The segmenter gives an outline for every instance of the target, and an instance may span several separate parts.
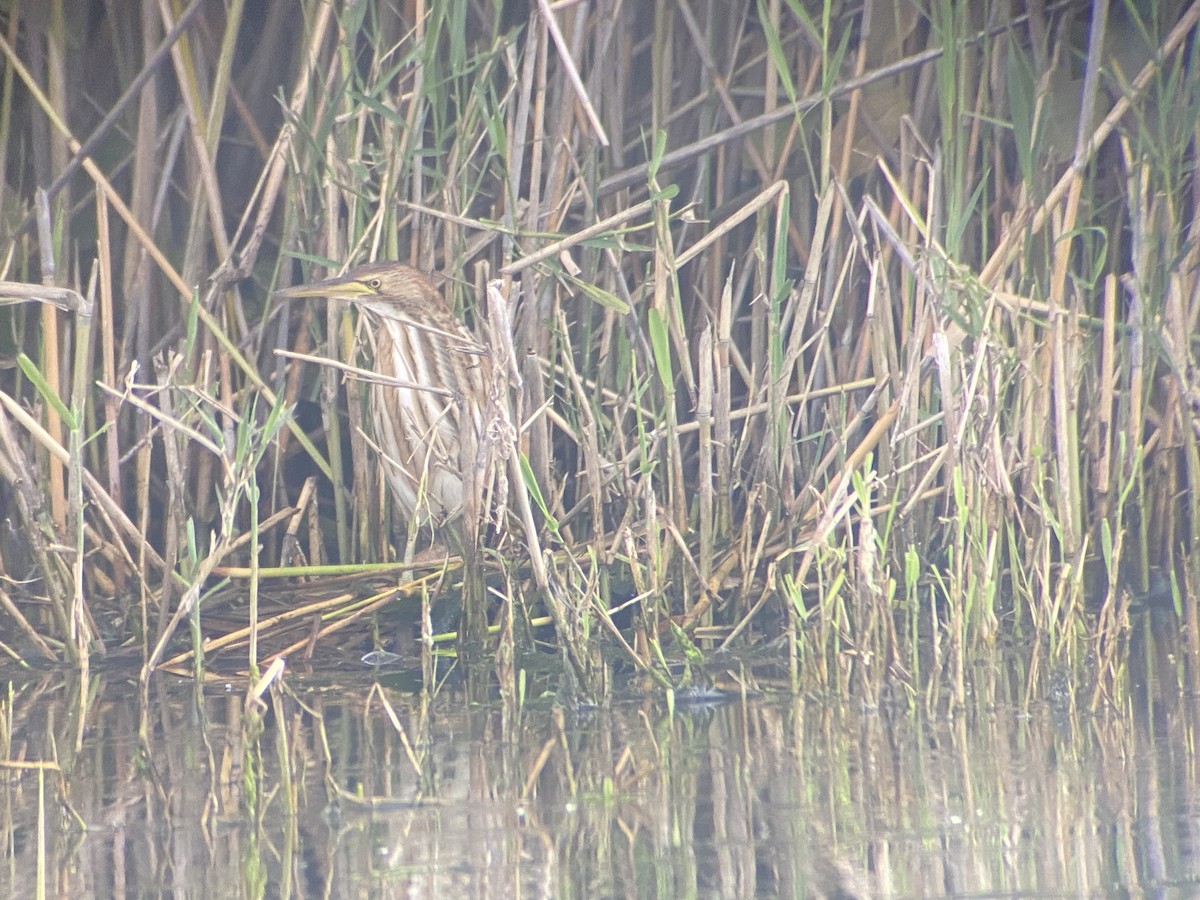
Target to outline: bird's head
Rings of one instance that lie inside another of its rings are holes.
[[[390,312],[398,312],[411,317],[418,317],[441,309],[443,301],[438,290],[426,275],[408,266],[393,262],[377,262],[363,265],[349,271],[344,275],[317,282],[290,287],[276,292],[276,296],[284,299],[321,298],[344,300],[356,303],[385,316]]]

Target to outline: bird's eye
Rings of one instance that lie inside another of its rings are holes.
[[[381,286],[381,279],[376,278],[369,281],[369,287],[378,290]]]

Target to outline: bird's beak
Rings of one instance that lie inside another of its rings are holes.
[[[352,277],[343,276],[312,283],[298,285],[276,291],[273,296],[284,299],[321,298],[356,300],[371,294],[371,290],[360,281]]]

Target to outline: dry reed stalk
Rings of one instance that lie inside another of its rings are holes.
[[[715,527],[714,520],[714,488],[713,477],[715,472],[712,424],[714,402],[713,393],[714,375],[712,365],[714,361],[712,330],[711,324],[706,324],[701,334],[698,347],[699,369],[699,381],[696,408],[696,417],[699,427],[699,459],[697,529],[699,533],[698,548],[698,577],[701,585],[707,585],[712,571],[713,561]]]

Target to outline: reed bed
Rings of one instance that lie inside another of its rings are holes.
[[[457,310],[483,334],[492,292],[511,313],[510,389],[525,490],[537,509],[546,587],[533,590],[528,542],[502,535],[488,563],[508,676],[527,625],[549,608],[566,664],[595,685],[613,660],[661,674],[667,658],[717,659],[717,651],[760,644],[783,649],[793,686],[904,683],[932,703],[963,701],[972,655],[1006,641],[1027,642],[1040,665],[1099,660],[1098,672],[1117,671],[1129,604],[1156,593],[1171,598],[1194,651],[1198,516],[1196,132],[1200,95],[1193,50],[1200,4],[1055,3],[1019,16],[1008,3],[594,2],[101,2],[16,4],[4,15],[0,210],[8,287],[3,350],[15,363],[0,373],[4,651],[19,660],[67,660],[84,671],[95,654],[136,646],[145,676],[179,649],[187,625],[200,672],[208,606],[231,590],[249,597],[248,666],[262,663],[259,601],[278,580],[402,556],[358,379],[294,354],[365,363],[348,309],[272,304],[272,289],[371,259],[399,259],[434,274]],[[457,579],[451,562],[410,590],[425,592],[422,633],[431,641],[430,604]]]

